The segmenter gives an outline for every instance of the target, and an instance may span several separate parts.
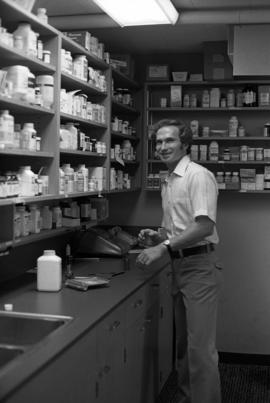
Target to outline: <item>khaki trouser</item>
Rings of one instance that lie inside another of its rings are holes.
[[[220,381],[218,367],[218,356],[215,344],[216,340],[216,324],[218,297],[221,280],[221,272],[215,252],[210,253],[195,255],[179,259],[173,261],[173,293],[175,300],[175,317],[177,348],[178,372],[179,385],[181,396],[180,403],[221,403]]]

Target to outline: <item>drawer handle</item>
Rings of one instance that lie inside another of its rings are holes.
[[[133,308],[136,308],[142,306],[143,302],[140,298],[139,300],[136,301],[133,306],[135,307]]]
[[[160,284],[159,283],[158,283],[151,284],[151,287],[154,288],[159,288],[160,286]]]
[[[120,321],[115,321],[110,327],[110,331],[112,331],[119,327],[120,325]]]
[[[107,365],[105,366],[104,367],[104,373],[107,374],[111,369],[112,368],[108,365]]]

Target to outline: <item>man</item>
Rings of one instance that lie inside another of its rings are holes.
[[[217,198],[218,192],[216,182],[213,174],[205,168],[191,161],[189,156],[192,137],[191,130],[177,120],[162,120],[156,124],[154,132],[156,143],[156,151],[161,160],[167,165],[168,175],[162,185],[162,198],[163,218],[162,225],[165,229],[166,237],[165,241],[161,233],[150,229],[145,229],[139,232],[139,241],[154,245],[141,252],[137,259],[138,266],[142,268],[148,267],[168,254],[172,260],[173,274],[173,292],[175,303],[175,318],[177,341],[178,374],[181,397],[180,403],[221,403],[217,352],[215,348],[217,304],[221,275],[216,254],[214,250],[218,240],[216,225]]]

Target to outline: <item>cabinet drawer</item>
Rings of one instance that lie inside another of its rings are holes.
[[[130,296],[126,302],[126,320],[127,326],[129,325],[144,315],[147,309],[147,305],[146,302],[147,298],[146,290],[147,286],[143,286],[137,291],[132,295]]]
[[[122,304],[122,305],[115,309],[108,315],[102,320],[98,326],[98,333],[99,337],[103,337],[107,338],[123,331],[125,327],[125,304]]]

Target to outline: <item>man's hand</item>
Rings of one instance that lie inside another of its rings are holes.
[[[159,232],[151,229],[145,229],[141,230],[138,236],[138,240],[141,245],[144,246],[151,246],[158,245],[163,240],[162,237]]]
[[[161,243],[155,246],[151,247],[150,247],[142,251],[138,256],[136,260],[136,265],[140,268],[144,268],[148,267],[153,263],[157,261],[163,257],[167,254],[168,254],[166,246],[165,246]]]

